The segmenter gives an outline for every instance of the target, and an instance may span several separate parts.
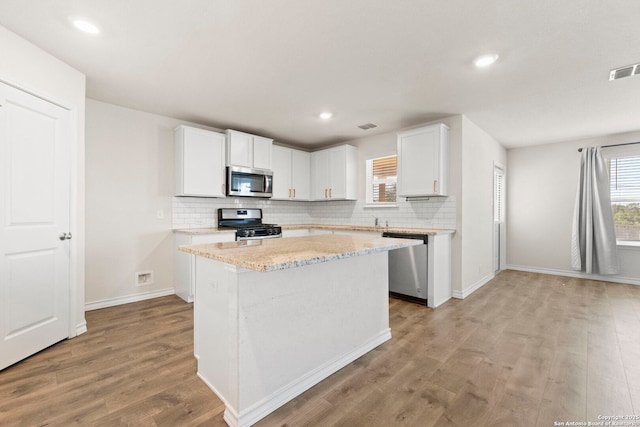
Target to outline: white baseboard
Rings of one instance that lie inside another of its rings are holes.
[[[545,268],[516,265],[507,265],[507,269],[512,270],[536,273],[562,276],[609,282],[630,284],[635,285],[640,285],[640,279],[620,276],[606,276],[582,273],[577,271],[569,270],[562,270]]]
[[[224,421],[231,427],[240,425],[245,426],[252,425],[286,403],[360,357],[377,347],[391,338],[390,329],[385,329],[357,348],[337,358],[333,359],[284,386],[270,395],[240,413],[234,408],[225,403]],[[221,396],[209,382],[198,373],[198,375],[213,392]]]
[[[76,336],[80,335],[86,332],[87,332],[87,325],[86,321],[83,321],[83,322],[77,325],[76,326]]]
[[[97,301],[85,303],[85,311],[89,311],[103,308],[125,304],[165,296],[176,294],[174,288],[168,288],[164,289],[135,294]]]
[[[462,291],[453,291],[452,294],[453,297],[459,299],[464,299],[483,286],[495,277],[495,273],[491,273],[477,281],[470,286],[466,288]]]

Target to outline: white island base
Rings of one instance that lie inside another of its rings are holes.
[[[226,406],[224,420],[231,426],[249,426],[338,370],[391,338],[388,319],[388,252],[377,253],[268,272],[259,272],[196,256],[196,296],[194,306],[195,352],[198,363],[198,376],[219,396]]]

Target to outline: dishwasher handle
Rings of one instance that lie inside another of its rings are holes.
[[[424,234],[403,233],[395,232],[383,232],[381,237],[388,238],[400,238],[409,239],[422,240],[426,246],[428,239],[428,235]]]

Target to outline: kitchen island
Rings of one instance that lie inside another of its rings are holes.
[[[224,419],[230,426],[249,426],[341,368],[391,338],[388,317],[388,260],[387,251],[419,244],[419,241],[363,236],[333,235],[312,236],[180,246],[179,250],[196,255],[196,283],[194,307],[194,349],[198,364],[198,375],[226,404]]]

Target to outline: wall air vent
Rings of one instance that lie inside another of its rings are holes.
[[[371,129],[376,127],[378,126],[372,123],[364,123],[366,124],[359,125],[358,128],[365,130]]]
[[[640,64],[635,64],[613,69],[610,72],[609,80],[615,80],[631,76],[640,74]]]

